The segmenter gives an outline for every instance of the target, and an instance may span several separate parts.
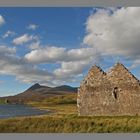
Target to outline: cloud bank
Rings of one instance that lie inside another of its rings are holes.
[[[127,59],[130,59],[138,62],[140,59],[140,15],[139,17],[140,12],[140,8],[138,7],[126,7],[128,8],[123,8],[112,11],[109,9],[98,9],[96,13],[90,15],[86,23],[86,29],[87,33],[85,37],[84,38],[83,43],[89,46],[94,48],[104,56],[108,56],[109,55],[114,57],[117,56],[123,56]]]
[[[24,34],[13,39],[13,44],[17,46],[18,45],[24,45],[25,43],[29,43],[27,46],[29,50],[24,56],[20,56],[16,53],[18,48],[5,46],[0,45],[0,74],[15,75],[16,79],[26,83],[32,83],[37,82],[49,85],[57,85],[64,84],[68,82],[74,82],[79,79],[79,78],[92,65],[96,63],[98,64],[102,62],[103,59],[107,59],[107,57],[120,57],[120,59],[133,60],[132,68],[140,64],[140,17],[140,7],[128,7],[126,8],[96,8],[96,12],[91,13],[87,19],[85,26],[85,35],[83,41],[84,47],[82,46],[73,49],[69,49],[65,47],[59,46],[52,46],[45,44],[42,45],[40,40],[34,35]],[[40,67],[40,65],[47,65],[53,65],[57,64],[58,67],[53,68],[51,71],[48,71],[47,67],[45,68]],[[4,20],[2,16],[0,16],[0,25],[4,24]],[[35,30],[35,27],[31,26],[30,25],[30,29]],[[5,36],[9,36],[11,34],[9,33]]]

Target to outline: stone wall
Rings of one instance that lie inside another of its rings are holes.
[[[122,64],[118,63],[110,70],[110,71],[106,73],[100,68],[96,66],[93,66],[89,71],[87,75],[83,81],[82,82],[78,91],[77,103],[79,115],[87,115],[100,116],[109,115],[107,116],[116,115],[140,115],[140,83]]]

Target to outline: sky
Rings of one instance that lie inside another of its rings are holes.
[[[78,7],[70,8],[58,8],[54,7],[46,8],[7,8],[5,7],[0,9],[0,96],[13,95],[22,92],[34,84],[37,83],[48,86],[53,86],[68,85],[76,87],[80,85],[80,83],[86,75],[90,67],[95,64],[101,67],[105,72],[118,61],[122,63],[140,80],[140,15],[140,7],[110,7],[106,8],[100,7],[94,7],[82,8]]]

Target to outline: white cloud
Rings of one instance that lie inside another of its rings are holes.
[[[1,14],[0,16],[0,25],[3,25],[5,22],[5,20]]]
[[[71,83],[74,79],[74,73],[78,73],[82,71],[79,69],[85,66],[87,62],[74,62],[76,63],[68,62],[62,62],[61,66],[60,68],[55,70],[56,71],[49,72],[45,69],[40,68],[36,65],[32,65],[26,61],[22,58],[16,55],[16,48],[12,48],[5,46],[0,46],[0,68],[1,66],[0,73],[2,75],[12,75],[16,77],[16,79],[22,82],[29,83],[33,83],[38,82],[42,84],[46,84],[51,86],[53,85],[57,85],[64,84],[68,81],[71,81]],[[56,47],[55,49],[57,49]],[[65,72],[66,71],[68,72]]]
[[[38,49],[42,47],[40,44],[40,41],[35,41],[37,42],[33,42],[27,47],[30,48],[32,50]]]
[[[31,24],[26,28],[32,30],[36,30],[38,27],[39,26],[35,24]]]
[[[59,79],[63,78],[67,78],[73,76],[77,76],[77,74],[81,74],[83,72],[84,68],[86,68],[89,64],[90,63],[91,63],[90,59],[86,59],[88,60],[78,61],[72,62],[74,61],[68,62],[63,62],[61,63],[61,67],[55,70],[54,73],[57,77],[57,78],[61,78]]]
[[[8,47],[3,45],[1,45],[0,48],[0,55],[5,54],[10,54],[8,55],[13,54],[17,53],[16,52],[16,48],[15,47],[13,48]]]
[[[5,46],[0,46],[0,68],[1,66],[0,73],[2,75],[12,75],[16,77],[16,79],[22,81],[20,82],[31,83],[39,82],[42,83],[48,83],[48,85],[54,84],[52,82],[53,77],[54,79],[53,75],[46,70],[43,70],[34,65],[31,65],[24,61],[24,59],[16,55],[16,48],[12,48]]]
[[[115,9],[112,14],[109,9],[98,9],[96,13],[92,13],[89,17],[86,24],[86,29],[87,33],[83,41],[83,43],[95,49],[103,56],[114,56],[112,57],[118,56],[122,56],[128,59],[135,60],[140,60],[140,33],[140,15],[139,17],[140,11],[140,7],[126,7],[128,8]]]
[[[96,63],[99,63],[101,61],[100,54],[99,54],[92,48],[80,48],[78,49],[74,49],[67,51],[65,58],[59,63],[61,63],[61,67],[55,70],[54,73],[57,77],[61,78],[65,78],[66,79],[72,77],[73,77],[74,80],[78,75],[83,73],[84,72],[86,68],[88,68],[92,65]]]
[[[95,49],[87,47],[87,48],[72,49],[67,51],[67,55],[65,59],[63,60],[66,61],[79,61],[88,59],[92,58],[91,59],[96,56],[97,57],[99,55]]]
[[[32,35],[25,34],[21,36],[14,39],[13,42],[15,45],[21,45],[30,41],[35,40],[33,39],[37,40],[37,37]]]
[[[8,30],[3,36],[3,38],[6,38],[10,36],[14,36],[16,33],[13,31]]]
[[[53,47],[46,47],[34,50],[33,50],[29,53],[25,55],[25,59],[26,58],[28,62],[33,63],[51,63],[59,61],[63,59],[65,54],[65,50],[67,49],[64,48],[52,46]]]
[[[66,48],[58,47],[44,47],[40,48],[38,47],[39,49],[32,50],[31,52],[25,55],[25,59],[29,62],[34,64],[35,63],[50,63],[54,62],[55,63],[64,61],[66,62],[75,61],[79,61],[91,58],[95,56],[99,55],[96,51],[95,49],[91,48],[82,48],[76,49],[66,50]],[[37,56],[39,57],[36,57]]]
[[[67,50],[65,48],[51,47],[42,47],[42,48],[34,50],[29,53],[25,55],[25,60],[30,63],[32,64],[49,63],[59,63],[61,66],[53,71],[52,73],[55,75],[57,80],[59,79],[61,81],[62,79],[69,80],[75,79],[73,78],[78,76],[77,75],[81,74],[87,67],[90,67],[90,65],[94,64],[100,61],[100,55],[92,48],[83,48]]]

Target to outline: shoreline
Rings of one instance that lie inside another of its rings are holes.
[[[37,107],[26,104],[0,104],[0,106],[5,108],[5,110],[1,110],[0,115],[0,120],[7,119],[12,119],[20,117],[20,118],[23,117],[30,117],[34,116],[49,115],[53,113],[49,110],[42,109]],[[15,110],[13,113],[13,114],[10,112],[7,111],[14,110],[14,107],[16,111],[17,108],[17,113]],[[28,110],[30,111],[34,111],[31,113],[32,112],[28,112]],[[19,108],[19,106],[21,108],[21,112]],[[7,109],[6,111],[6,107],[7,105]],[[10,107],[11,105],[12,107],[12,108]],[[24,109],[25,107],[25,111]],[[26,111],[27,109],[27,113]]]

